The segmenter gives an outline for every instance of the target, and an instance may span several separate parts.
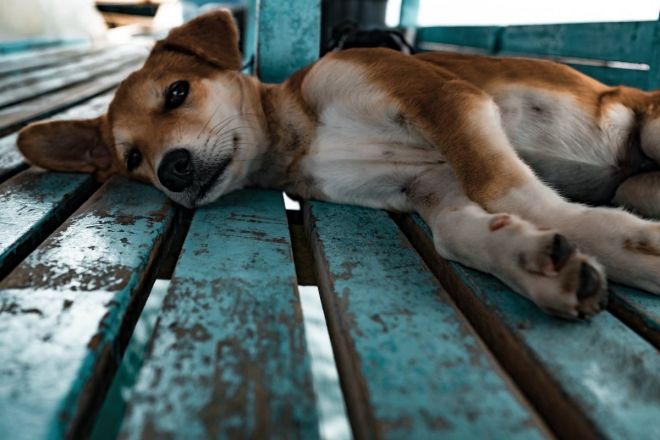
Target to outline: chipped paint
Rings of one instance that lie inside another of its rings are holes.
[[[262,438],[272,435],[285,438],[318,438],[318,419],[304,334],[286,217],[280,192],[243,191],[225,196],[213,205],[196,211],[160,317],[155,339],[132,396],[129,411],[122,430],[125,438],[155,437],[202,438]]]
[[[344,338],[360,379],[367,391],[360,405],[368,405],[376,424],[365,429],[392,438],[490,438],[495,432],[503,438],[543,438],[542,430],[535,424],[533,413],[518,400],[468,327],[463,323],[440,286],[393,222],[384,211],[312,202],[310,224],[315,248],[325,256],[327,267],[321,267],[318,271],[328,271],[330,285],[321,286],[326,298],[325,309],[334,311],[334,317],[343,335],[332,335],[335,340]],[[364,425],[367,420],[353,420],[353,424]],[[344,390],[350,394],[358,390]]]
[[[554,382],[553,386],[559,386],[559,393],[569,398],[593,425],[601,437],[610,438],[660,439],[660,426],[657,422],[660,415],[660,356],[655,348],[609,313],[602,313],[587,323],[567,322],[547,315],[529,301],[513,292],[492,276],[467,268],[456,263],[449,263],[452,269],[492,316],[506,328],[533,358],[535,365],[520,364],[520,368],[544,369]],[[538,382],[535,391],[544,390],[542,395],[537,395],[536,399],[551,400],[550,393]],[[419,217],[413,219],[431,241],[430,232]],[[566,419],[554,420],[556,430],[566,423]],[[641,292],[633,295],[631,288],[627,293],[638,300],[644,296]],[[487,316],[476,318],[487,323]],[[554,414],[544,414],[549,418]]]
[[[117,355],[116,340],[134,291],[139,284],[155,247],[164,233],[171,218],[171,204],[155,188],[114,177],[10,274],[0,284],[0,344],[3,348],[3,361],[0,365],[0,375],[3,385],[0,389],[0,437],[16,439],[57,438],[81,428],[71,423],[90,423],[83,416],[87,410],[84,403],[93,401],[99,385],[107,380],[100,376]],[[129,226],[117,223],[113,218],[129,216],[134,220]],[[69,176],[62,181],[76,180]]]

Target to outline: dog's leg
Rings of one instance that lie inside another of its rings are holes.
[[[518,215],[538,226],[556,229],[577,245],[582,251],[596,256],[605,267],[609,278],[660,295],[660,223],[644,220],[620,209],[606,208],[594,208],[568,202],[540,181],[514,153],[503,130],[495,104],[485,100],[471,116],[474,122],[472,135],[481,140],[479,146],[487,150],[491,156],[489,163],[484,153],[477,155],[482,171],[473,167],[452,164],[462,182],[468,196],[490,212],[507,212]],[[477,173],[477,179],[470,181],[471,173]],[[501,172],[503,178],[498,178]]]
[[[629,177],[619,186],[612,201],[615,205],[630,209],[639,214],[649,218],[660,219],[660,172],[648,172]]]
[[[606,208],[593,208],[568,202],[538,179],[527,165],[517,156],[502,127],[498,108],[491,98],[459,80],[440,82],[437,90],[416,91],[415,95],[405,94],[405,86],[392,85],[393,93],[399,93],[404,112],[423,135],[439,148],[453,169],[467,196],[492,213],[502,212],[515,214],[539,226],[558,230],[583,251],[596,256],[605,267],[610,278],[660,295],[660,223],[646,221],[622,210]]]
[[[409,198],[432,230],[435,247],[443,257],[492,274],[551,314],[569,318],[589,317],[600,311],[606,304],[607,295],[605,274],[602,268],[592,257],[582,254],[563,236],[552,230],[541,230],[531,223],[511,214],[491,214],[467,198],[449,167],[439,167],[420,176],[409,188]]]

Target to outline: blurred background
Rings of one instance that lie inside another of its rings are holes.
[[[41,45],[59,44],[65,41],[102,41],[141,33],[157,35],[207,10],[220,6],[232,9],[244,33],[248,15],[254,10],[258,0],[226,0],[219,2],[199,0],[0,0],[0,49],[5,52]],[[407,18],[419,26],[502,25],[584,22],[633,21],[657,20],[660,0],[597,1],[554,0],[550,3],[524,0],[501,0],[496,2],[481,0],[419,0],[414,16]],[[389,28],[400,27],[402,0],[322,0],[322,49],[331,46],[339,33],[346,32],[347,23],[360,29]]]

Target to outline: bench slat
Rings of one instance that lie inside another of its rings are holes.
[[[656,348],[660,349],[660,297],[652,294],[621,285],[613,285],[610,289],[612,293],[610,303],[610,308],[616,315],[655,345]]]
[[[509,386],[501,371],[451,304],[450,300],[396,225],[384,211],[312,202],[306,213],[307,227],[311,234],[321,291],[351,416],[356,436],[370,437],[374,434],[395,438],[446,438],[490,437],[495,431],[507,438],[542,438],[544,432],[534,414]]]
[[[658,63],[652,57],[652,44],[655,24],[653,20],[643,22],[591,23],[521,26],[508,26],[503,29],[501,48],[502,52],[513,52],[531,55],[547,55],[577,57],[589,59],[616,61],[635,63]]]
[[[4,179],[6,175],[11,175],[25,165],[23,158],[16,146],[17,133],[0,138],[0,182]],[[51,119],[67,119],[90,118],[98,116],[104,112],[112,98],[113,93],[107,93],[94,98],[87,102],[52,116]]]
[[[16,264],[28,248],[43,240],[47,234],[71,212],[86,199],[96,187],[92,177],[87,175],[63,173],[53,173],[31,170],[27,170],[0,185],[0,278],[7,273],[8,268]]]
[[[257,35],[257,72],[260,79],[265,82],[280,82],[284,80],[295,71],[317,60],[319,55],[321,35],[320,29],[321,19],[321,0],[259,0],[258,4],[259,27]]]
[[[620,438],[655,439],[660,437],[660,426],[657,422],[660,411],[660,359],[655,348],[609,313],[602,313],[587,323],[569,322],[550,317],[529,301],[514,293],[492,276],[441,259],[434,250],[429,230],[418,217],[404,219],[404,226],[431,267],[512,376],[531,399],[554,430],[561,436],[568,438]]]
[[[483,50],[487,54],[491,54],[496,50],[496,46],[498,39],[498,33],[501,28],[494,26],[475,27],[465,26],[445,26],[441,27],[427,27],[417,29],[416,38],[417,44],[422,49],[427,50],[431,49],[424,46],[424,43],[440,43]]]
[[[146,48],[141,48],[129,46],[115,48],[96,54],[91,54],[78,60],[50,68],[43,69],[27,74],[0,80],[0,107],[4,107],[54,91],[74,85],[108,73],[127,64],[132,64],[146,57]]]
[[[281,193],[261,191],[242,191],[224,196],[217,204],[196,211],[161,314],[156,334],[130,401],[130,408],[122,430],[124,437],[137,438],[145,436],[187,438],[261,438],[269,434],[284,438],[318,438],[318,419],[304,334],[287,222]]]
[[[0,110],[0,137],[23,125],[65,109],[112,89],[130,73],[138,68],[141,63],[131,62],[94,79],[87,82],[77,84],[69,88],[9,107]]]
[[[73,47],[69,46],[15,53],[4,55],[0,55],[0,77],[11,75],[49,66],[67,62],[72,59],[76,59],[89,53],[93,53],[103,49],[99,48],[93,48],[88,44],[83,44]]]
[[[93,421],[92,414],[99,405],[123,348],[123,344],[145,299],[137,295],[148,281],[151,267],[172,217],[171,203],[161,193],[152,187],[127,181],[121,178],[113,178],[0,283],[0,344],[3,348],[0,375],[3,379],[0,395],[0,437],[13,439],[58,438],[64,435],[75,437],[84,436]]]

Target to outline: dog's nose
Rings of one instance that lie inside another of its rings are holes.
[[[193,171],[192,158],[190,152],[185,149],[177,149],[168,152],[162,159],[158,169],[158,177],[161,183],[169,190],[175,192],[180,192],[191,186],[193,182]]]

